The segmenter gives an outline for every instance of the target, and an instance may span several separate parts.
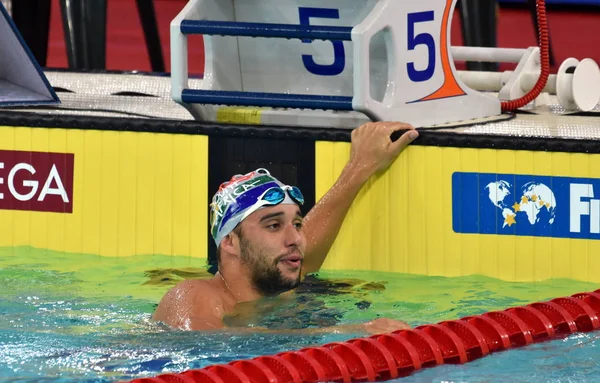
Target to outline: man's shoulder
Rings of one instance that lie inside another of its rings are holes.
[[[180,282],[171,289],[167,294],[173,298],[179,298],[188,299],[198,297],[199,294],[204,296],[204,293],[208,293],[212,296],[216,296],[216,294],[212,294],[217,291],[216,287],[210,280],[204,279],[195,279],[193,280],[185,280]]]
[[[159,311],[164,310],[180,309],[183,307],[194,306],[200,301],[210,301],[213,303],[220,299],[215,287],[211,281],[206,279],[202,280],[185,280],[180,282],[166,292],[159,303],[157,308]]]
[[[192,328],[199,327],[198,323],[194,324],[194,322],[201,318],[201,327],[206,327],[207,321],[216,321],[217,325],[221,318],[214,318],[214,316],[210,311],[214,308],[223,307],[223,301],[222,296],[219,292],[215,283],[210,280],[186,280],[179,283],[168,291],[159,303],[153,315],[153,319],[159,321],[163,322],[172,327],[179,328]],[[212,327],[217,326],[213,324],[207,327]]]

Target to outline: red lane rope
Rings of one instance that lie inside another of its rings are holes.
[[[538,31],[540,51],[540,55],[541,71],[540,76],[532,89],[522,97],[518,99],[509,101],[501,102],[501,111],[513,111],[526,105],[537,98],[547,83],[550,72],[549,47],[549,36],[546,9],[545,0],[536,0],[538,27]]]
[[[383,381],[408,375],[422,368],[446,364],[463,364],[495,352],[543,341],[574,332],[586,332],[600,329],[600,290],[530,304],[439,323],[420,326],[410,330],[403,330],[314,347],[246,360],[241,360],[184,372],[180,374],[165,374],[150,378],[135,379],[129,383],[294,383],[324,381],[365,382]]]

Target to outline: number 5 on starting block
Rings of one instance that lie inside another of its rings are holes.
[[[330,125],[323,116],[339,120],[345,114],[333,113],[327,110],[357,111],[353,115],[366,119],[408,122],[418,127],[490,116],[500,114],[500,103],[497,98],[484,95],[465,86],[457,75],[450,52],[450,23],[456,0],[422,0],[418,1],[386,0],[329,0],[325,5],[315,0],[191,0],[171,25],[171,38],[173,98],[184,105],[198,118],[211,119],[210,105],[231,105],[285,108],[261,111],[261,116],[277,114],[277,123],[286,123],[283,117],[288,116],[292,124],[304,124],[310,114],[297,109],[328,109],[317,116],[319,123]],[[205,35],[206,65],[201,89],[187,89],[187,41],[181,36],[192,33]]]
[[[497,99],[483,94],[466,87],[459,79],[450,53],[450,38],[451,18],[456,0],[391,1],[379,1],[365,20],[352,30],[352,40],[354,44],[354,87],[353,108],[364,113],[373,120],[386,120],[392,118],[411,122],[420,126],[452,121],[458,121],[500,114],[500,103]],[[371,96],[370,42],[373,36],[380,32],[384,33],[388,60],[388,80],[384,96],[379,101]]]

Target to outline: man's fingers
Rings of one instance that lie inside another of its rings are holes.
[[[418,131],[414,129],[409,130],[405,130],[400,137],[396,141],[391,144],[392,149],[397,153],[399,153],[418,137]]]
[[[412,130],[416,129],[411,125],[406,123],[395,122],[393,123],[386,123],[386,125],[391,131],[408,130]]]
[[[407,131],[415,131],[415,129],[411,124],[403,123],[396,122],[394,123],[388,123],[384,126],[388,131],[390,135],[390,140],[395,143],[400,137],[407,133]]]

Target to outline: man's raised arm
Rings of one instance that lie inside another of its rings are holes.
[[[406,147],[419,136],[412,126],[402,123],[382,122],[366,123],[353,131],[350,158],[338,179],[333,186],[306,215],[304,222],[304,227],[307,243],[303,268],[303,275],[319,270],[336,238],[346,215],[357,194],[370,177],[379,172],[386,170]],[[411,130],[393,142],[391,138],[392,133],[401,130]]]

